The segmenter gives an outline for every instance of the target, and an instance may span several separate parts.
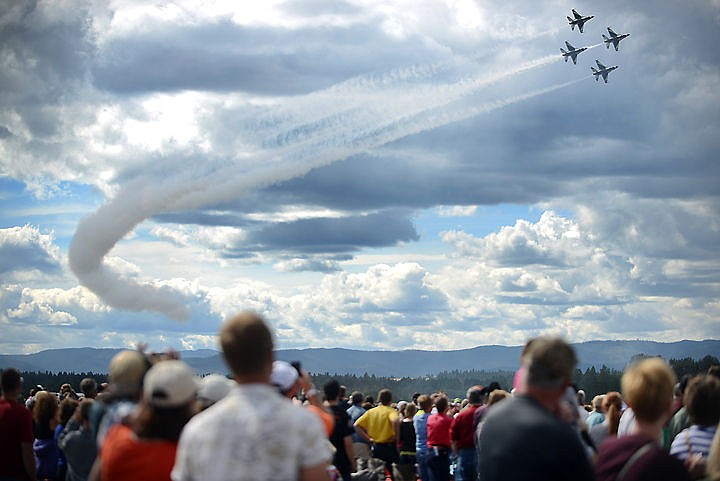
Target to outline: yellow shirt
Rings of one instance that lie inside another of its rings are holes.
[[[388,406],[380,405],[367,411],[357,420],[355,424],[365,429],[370,437],[374,439],[375,443],[387,443],[395,441],[395,433],[393,423],[398,417],[398,412],[393,408]]]

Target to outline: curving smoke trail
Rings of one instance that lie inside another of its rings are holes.
[[[245,124],[248,133],[266,135],[257,152],[205,174],[181,171],[160,181],[137,181],[127,185],[109,202],[80,222],[69,249],[70,266],[82,285],[93,291],[109,305],[120,309],[157,311],[175,319],[188,318],[189,311],[179,293],[168,287],[151,285],[119,275],[102,261],[117,242],[147,218],[165,212],[198,208],[243,196],[261,188],[303,175],[313,169],[408,136],[510,105],[576,83],[584,78],[521,95],[469,107],[458,106],[457,101],[474,94],[493,83],[558,60],[560,56],[550,55],[507,70],[467,76],[448,84],[417,83],[424,78],[432,80],[435,72],[445,66],[433,66],[397,71],[385,76],[357,78],[316,93],[292,100],[285,105]]]

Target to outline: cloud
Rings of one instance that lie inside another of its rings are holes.
[[[59,248],[53,244],[53,234],[42,234],[37,227],[26,225],[25,226],[0,229],[0,273],[6,274],[15,273],[19,271],[37,271],[52,274],[58,274],[61,270],[60,255]]]

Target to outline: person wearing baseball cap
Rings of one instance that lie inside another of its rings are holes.
[[[183,428],[192,415],[197,393],[202,384],[187,364],[178,360],[163,360],[152,366],[143,377],[143,394],[130,426],[119,424],[112,427],[108,432],[90,477],[91,480],[98,469],[101,481],[116,481],[132,479],[137,481],[168,480],[175,461],[177,443]]]

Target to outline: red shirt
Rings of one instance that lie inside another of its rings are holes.
[[[6,400],[3,396],[0,400],[0,478],[12,478],[20,480],[30,480],[23,463],[21,446],[23,442],[32,445],[34,439],[32,427],[32,415],[26,407],[12,400]]]
[[[170,473],[174,465],[176,453],[177,443],[166,441],[150,441],[138,439],[130,428],[121,424],[116,424],[109,431],[103,443],[100,454],[102,465],[101,477],[103,481],[122,481],[126,480],[143,481],[170,481]]]
[[[480,405],[472,405],[470,404],[453,418],[450,429],[450,439],[456,443],[456,449],[475,448],[473,423],[474,421],[474,413]]]
[[[442,446],[447,448],[451,448],[450,429],[452,418],[444,414],[437,413],[428,417],[427,424],[427,446]]]

